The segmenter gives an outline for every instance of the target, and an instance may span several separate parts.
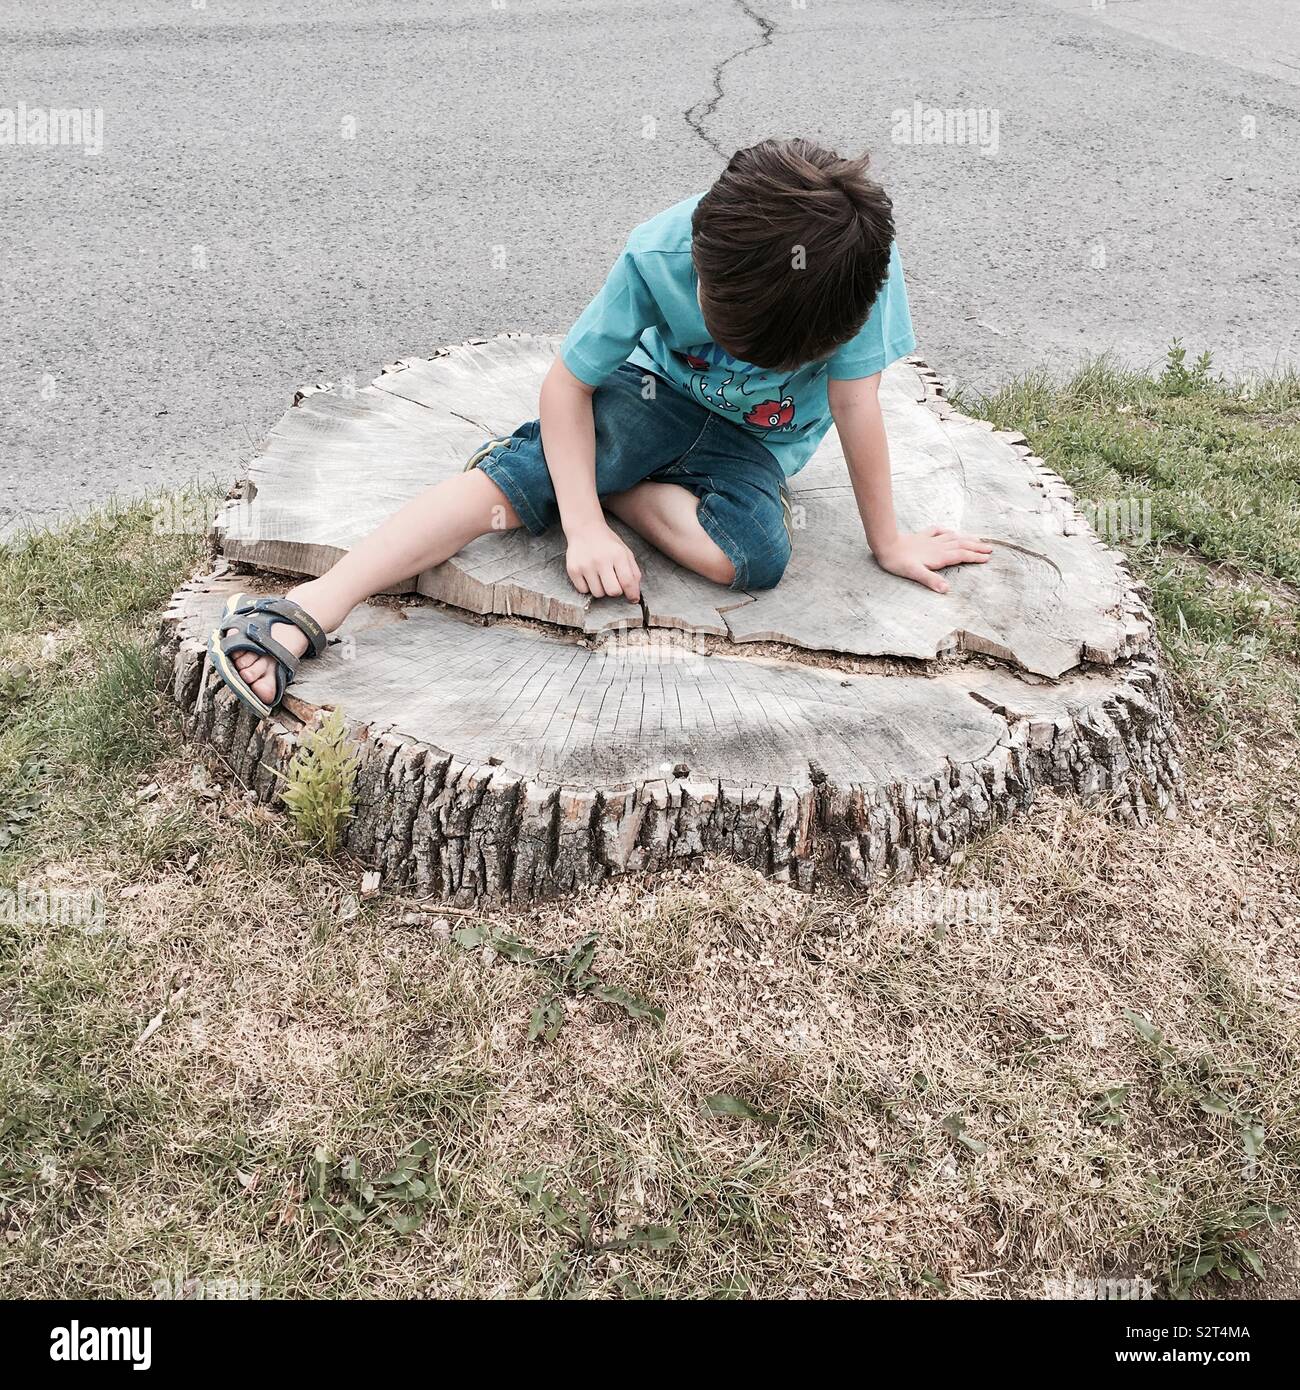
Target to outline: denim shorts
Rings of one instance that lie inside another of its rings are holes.
[[[775,456],[759,441],[663,380],[626,362],[592,393],[596,448],[596,488],[599,496],[622,492],[645,480],[678,484],[698,497],[700,524],[729,559],[735,570],[732,589],[771,588],[780,580],[791,553],[792,516],[784,476]],[[511,436],[483,453],[477,465],[501,489],[524,526],[538,535],[560,519],[542,444],[539,420],[521,425]],[[645,397],[647,380],[655,385],[651,399]]]

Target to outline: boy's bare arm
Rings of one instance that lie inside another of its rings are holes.
[[[893,504],[888,444],[878,393],[880,374],[871,377],[828,382],[828,394],[832,415],[842,444],[868,543],[880,567],[944,594],[950,586],[936,571],[960,563],[986,563],[992,548],[978,538],[935,525],[923,532],[909,534],[899,532]]]
[[[608,524],[595,487],[595,431],[592,404],[593,388],[576,377],[557,356],[544,380],[540,398],[540,418],[544,454],[556,497],[567,542],[566,569],[577,590],[598,597],[622,594],[635,603],[639,598],[640,571],[632,552]]]

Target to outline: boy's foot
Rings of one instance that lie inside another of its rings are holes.
[[[232,658],[236,669],[256,697],[268,706],[274,706],[277,690],[276,663],[269,657],[250,652],[238,652]],[[269,630],[271,638],[295,657],[299,657],[307,650],[309,643],[307,635],[293,624],[274,622]],[[287,591],[285,596],[299,605],[315,618],[316,614],[312,601],[314,584],[310,582]]]

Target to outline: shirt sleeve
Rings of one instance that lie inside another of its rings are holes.
[[[561,359],[573,374],[588,385],[597,386],[625,361],[646,329],[661,322],[658,306],[632,255],[626,249],[615,262],[603,286],[570,329],[560,349]]]
[[[836,380],[854,379],[874,375],[915,350],[915,341],[900,257],[895,244],[891,249],[889,274],[861,331],[832,355],[828,364],[829,378]]]

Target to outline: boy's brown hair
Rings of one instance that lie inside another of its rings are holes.
[[[894,231],[891,201],[878,183],[866,176],[868,156],[847,160],[807,139],[769,140],[737,152],[693,212],[692,259],[699,279],[701,308],[712,339],[736,358],[770,369],[787,370],[825,358],[860,331],[887,276]]]

